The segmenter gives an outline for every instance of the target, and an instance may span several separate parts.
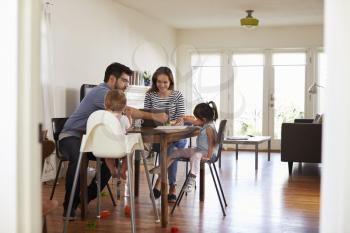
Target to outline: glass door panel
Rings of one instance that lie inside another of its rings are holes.
[[[304,118],[305,100],[305,89],[306,53],[274,53],[272,56],[272,62],[274,73],[274,90],[270,100],[271,106],[274,114],[271,114],[274,118],[272,122],[274,122],[273,131],[274,139],[280,139],[281,135],[281,125],[285,122],[293,122],[297,118]]]
[[[192,73],[192,101],[193,109],[196,104],[203,102],[215,101],[219,112],[220,112],[220,86],[221,64],[221,59],[220,54],[201,54],[199,55],[192,55],[191,59]]]
[[[327,61],[326,54],[323,52],[319,52],[318,55],[318,78],[317,76],[318,81],[317,84],[319,85],[317,91],[318,98],[317,105],[317,112],[315,112],[321,114],[325,113],[325,88],[327,85]]]
[[[234,131],[234,135],[262,135],[263,109],[263,71],[264,59],[263,54],[234,54],[232,57],[232,62],[234,78],[234,119],[233,125]]]

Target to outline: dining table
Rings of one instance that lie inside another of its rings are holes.
[[[167,177],[168,175],[167,166],[168,162],[167,149],[170,143],[178,141],[181,139],[189,138],[197,136],[199,132],[199,128],[194,126],[188,126],[186,127],[170,129],[173,127],[169,127],[165,129],[159,129],[150,127],[132,128],[126,131],[129,133],[140,133],[142,137],[144,143],[160,143],[160,166],[161,170],[160,174],[161,184],[161,226],[165,228],[168,224],[168,216],[169,218],[168,209],[168,181]],[[139,173],[140,160],[136,155],[135,164],[135,195],[138,196],[139,177],[138,173]],[[202,191],[200,191],[202,201],[204,198],[204,180],[204,171],[201,171],[201,175],[200,182],[203,185],[200,185]],[[202,170],[204,167],[204,165],[201,169]]]
[[[168,212],[168,181],[167,177],[168,175],[167,166],[168,162],[167,149],[170,143],[178,141],[182,139],[194,137],[199,134],[199,128],[195,126],[189,126],[185,127],[172,127],[165,129],[161,129],[150,127],[142,127],[138,128],[134,127],[127,130],[127,133],[140,133],[144,143],[160,143],[160,163],[161,171],[160,175],[161,181],[161,227],[166,228],[168,224],[169,213]],[[87,214],[87,176],[88,160],[87,156],[82,156],[82,163],[80,169],[80,198],[81,218],[84,220]],[[138,196],[139,185],[140,157],[136,153],[135,160],[135,196]],[[204,175],[205,177],[204,165],[201,163],[200,174],[200,201],[204,201],[204,190],[205,183]]]

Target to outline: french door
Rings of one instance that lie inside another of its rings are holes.
[[[280,149],[281,127],[282,123],[287,122],[293,122],[295,118],[303,118],[305,113],[305,83],[307,71],[307,57],[305,51],[291,52],[279,51],[266,51],[258,53],[232,53],[231,61],[233,76],[233,112],[233,135],[251,135],[255,136],[262,135],[272,136],[272,149]]]
[[[272,149],[280,149],[281,127],[282,123],[287,122],[293,122],[295,118],[303,118],[305,114],[306,104],[306,79],[308,72],[307,51],[273,50],[266,50],[255,52],[236,52],[191,54],[192,80],[191,94],[192,104],[192,108],[199,102],[215,101],[219,109],[221,117],[229,120],[227,126],[227,134],[236,136],[247,135],[252,135],[256,136],[263,135],[272,137]]]

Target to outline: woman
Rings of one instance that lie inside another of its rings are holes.
[[[174,80],[172,72],[168,67],[159,67],[155,72],[152,77],[152,84],[151,88],[147,91],[144,102],[144,107],[148,109],[166,109],[169,113],[170,121],[174,121],[181,117],[185,115],[185,111],[184,100],[183,96],[180,91],[174,90]],[[168,202],[176,202],[176,184],[177,162],[175,161],[168,169],[168,179],[170,187],[169,186]],[[175,142],[169,145],[167,152],[168,155],[172,154],[173,150],[176,148],[184,148],[188,140],[184,139],[177,142]],[[158,177],[153,190],[155,198],[159,198],[161,194],[160,191],[160,178]],[[159,144],[154,144],[153,149],[158,152],[161,150]]]

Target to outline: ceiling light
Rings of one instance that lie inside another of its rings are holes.
[[[248,15],[244,18],[241,18],[240,20],[241,26],[248,28],[254,28],[259,25],[259,20],[253,17],[252,14],[255,11],[251,10],[246,10],[247,14]]]

